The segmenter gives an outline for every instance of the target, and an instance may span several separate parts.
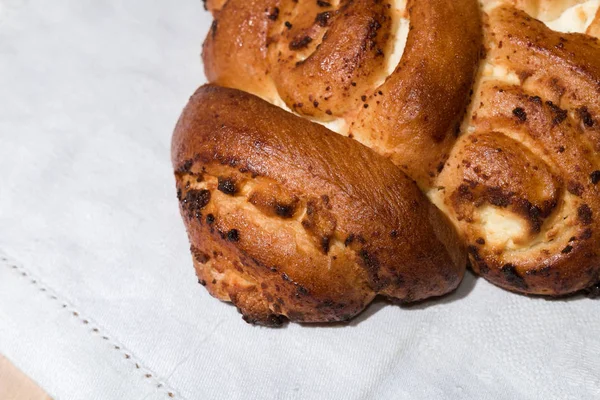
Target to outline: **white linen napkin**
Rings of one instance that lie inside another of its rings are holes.
[[[288,325],[278,330],[245,324],[235,308],[211,298],[196,281],[184,227],[179,217],[169,156],[171,131],[188,97],[204,80],[200,59],[201,43],[211,21],[200,0],[126,0],[0,0],[0,351],[57,399],[538,399],[600,399],[600,302],[578,297],[566,300],[547,300],[510,294],[468,274],[458,291],[445,298],[406,308],[377,302],[349,325],[321,326]]]

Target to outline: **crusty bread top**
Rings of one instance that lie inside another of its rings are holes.
[[[443,294],[456,287],[463,275],[466,263],[464,249],[457,234],[445,216],[427,200],[415,183],[389,161],[354,140],[338,135],[319,125],[288,113],[248,93],[216,86],[204,86],[197,91],[182,114],[173,138],[172,157],[177,179],[182,211],[192,244],[205,265],[213,257],[226,258],[222,263],[237,264],[223,289],[220,275],[214,284],[210,269],[221,267],[214,265],[197,267],[210,289],[220,298],[240,300],[241,293],[260,292],[260,299],[284,295],[273,291],[301,290],[301,299],[291,295],[276,311],[270,301],[251,317],[261,321],[271,320],[264,316],[276,313],[304,321],[343,319],[356,314],[378,293],[403,301],[413,301]]]
[[[359,0],[342,2],[259,0],[230,0],[215,15],[215,20],[204,44],[203,55],[206,75],[210,82],[255,94],[270,102],[284,105],[299,115],[321,122],[335,121],[338,131],[359,141],[391,159],[423,187],[429,186],[454,144],[462,115],[467,105],[481,49],[480,11],[476,0],[451,0],[409,1],[405,10],[398,9],[395,1]],[[400,26],[407,23],[410,18],[410,28],[406,39],[399,37]],[[398,63],[397,45],[406,40],[402,57]]]
[[[519,0],[492,1],[460,0],[402,1],[368,0],[338,1],[250,0],[207,1],[215,20],[203,46],[205,70],[211,85],[200,88],[187,105],[173,137],[173,158],[182,212],[190,238],[197,274],[214,296],[234,302],[249,320],[269,324],[280,323],[282,316],[304,322],[345,320],[359,312],[378,294],[409,302],[454,290],[464,271],[464,247],[474,271],[501,287],[524,294],[560,295],[576,292],[600,281],[599,219],[600,201],[600,45],[595,37],[600,27],[600,13],[585,4],[584,22],[577,25],[581,33],[564,34],[550,30],[539,18],[558,28],[562,20],[550,21],[581,1]]]
[[[509,6],[493,8],[489,14],[486,42],[488,50],[487,62],[510,73],[497,76],[482,76],[478,82],[470,118],[466,122],[469,131],[461,136],[436,184],[443,189],[434,195],[443,197],[441,205],[456,223],[468,242],[474,269],[495,283],[508,289],[528,293],[556,295],[574,292],[600,281],[599,221],[600,207],[600,128],[600,44],[598,39],[577,33],[569,34],[554,32],[524,12]]]

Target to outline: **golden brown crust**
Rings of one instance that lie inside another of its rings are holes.
[[[172,152],[182,213],[192,245],[198,275],[215,297],[234,302],[249,320],[267,324],[277,322],[282,315],[294,321],[309,322],[346,320],[358,314],[378,293],[401,301],[414,301],[443,294],[454,289],[462,278],[466,264],[463,248],[454,230],[443,214],[425,198],[413,181],[391,163],[357,142],[334,133],[319,125],[294,116],[247,93],[214,86],[204,86],[197,91],[184,111],[175,131]]]
[[[203,46],[203,57],[205,73],[208,81],[227,87],[242,89],[272,101],[276,93],[272,80],[267,75],[269,68],[266,58],[267,52],[267,34],[274,21],[270,16],[278,14],[279,0],[228,0],[220,11],[216,14]]]
[[[459,133],[460,120],[469,100],[469,94],[478,62],[481,43],[479,7],[475,1],[468,0],[434,1],[415,1],[409,1],[411,29],[403,56],[398,66],[382,86],[367,99],[366,106],[352,123],[351,131],[359,141],[370,144],[374,150],[389,157],[424,188],[429,187],[433,177],[437,176]]]
[[[292,0],[211,0],[206,4],[216,18],[202,49],[206,75],[215,86],[200,87],[186,108],[174,134],[172,153],[182,214],[188,230],[198,278],[215,297],[235,303],[249,321],[276,326],[285,318],[303,322],[347,320],[361,311],[377,294],[406,302],[441,295],[455,288],[464,273],[464,245],[474,271],[503,288],[526,294],[561,295],[575,292],[600,282],[600,255],[597,237],[600,227],[600,42],[592,37],[600,24],[600,10],[586,34],[557,34],[532,17],[550,20],[581,0],[508,0],[490,10],[491,1],[481,1],[486,9],[483,41],[480,13],[476,0],[409,0],[407,10],[397,10],[390,0],[296,2]],[[410,29],[402,58],[389,76],[393,50],[403,18],[410,18]],[[296,115],[322,122],[335,122],[341,132],[371,149]],[[438,204],[450,220],[426,200],[411,179]],[[481,53],[486,59],[477,83],[472,81]],[[248,93],[287,108],[297,115],[279,109]],[[460,122],[475,87],[467,120]]]
[[[297,113],[324,121],[344,116],[362,107],[361,96],[371,92],[385,76],[386,54],[390,52],[393,24],[393,13],[387,1],[355,0],[344,4],[337,8],[330,5],[320,6],[316,1],[300,3],[287,2],[281,11],[281,17],[272,32],[273,42],[269,49],[272,76],[279,93],[285,103]],[[291,28],[287,28],[285,22],[291,23]]]
[[[460,138],[437,184],[443,188],[445,206],[468,241],[471,262],[475,270],[497,285],[522,293],[557,295],[571,293],[589,287],[600,279],[600,257],[597,237],[600,227],[600,161],[597,155],[600,148],[598,116],[600,112],[600,46],[596,39],[580,34],[561,34],[550,30],[521,11],[511,7],[500,7],[490,13],[490,59],[493,64],[507,68],[519,77],[521,84],[511,84],[492,79],[482,83],[471,125],[473,132]],[[507,224],[500,238],[492,232],[502,224]]]
[[[334,2],[299,2],[291,0],[230,0],[216,18],[214,26],[206,38],[203,55],[207,77],[213,83],[250,92],[272,102],[282,101],[296,113],[319,121],[344,120],[351,136],[391,159],[423,187],[428,187],[456,139],[458,125],[469,99],[469,93],[478,63],[481,43],[480,11],[476,0],[439,0],[423,1],[409,0],[406,13],[410,20],[410,28],[405,51],[399,64],[388,78],[387,65],[391,60],[399,24],[404,15],[390,0],[361,0]]]

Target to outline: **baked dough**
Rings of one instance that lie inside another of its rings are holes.
[[[205,4],[215,17],[202,51],[208,85],[200,88],[190,100],[174,132],[172,154],[182,215],[186,224],[198,277],[214,297],[235,303],[247,321],[275,326],[286,319],[301,322],[342,321],[357,315],[378,294],[403,303],[445,294],[457,287],[469,259],[473,270],[497,285],[516,292],[557,296],[576,292],[600,282],[600,261],[598,239],[600,203],[600,45],[594,36],[600,26],[597,1],[508,0],[479,2],[475,0],[383,1],[210,0]],[[588,33],[557,33],[536,18],[559,30],[574,12],[582,19],[574,30]]]
[[[455,142],[460,122],[469,100],[469,95],[481,50],[481,26],[479,5],[476,0],[446,0],[412,1],[407,5],[402,1],[359,0],[343,2],[258,0],[229,0],[218,13],[204,44],[203,57],[207,77],[212,83],[249,92],[307,118],[323,123],[337,132],[350,136],[390,159],[418,182],[422,188],[429,186]],[[404,26],[408,32],[406,36],[402,34]]]
[[[182,214],[188,229],[196,271],[200,280],[214,296],[234,303],[249,321],[264,324],[279,324],[284,316],[295,321],[314,322],[347,320],[358,313],[378,294],[404,302],[415,301],[444,294],[456,288],[465,271],[466,255],[458,236],[445,216],[423,195],[414,182],[388,160],[353,140],[336,134],[319,125],[293,115],[254,96],[241,91],[214,86],[204,86],[197,91],[184,111],[175,131],[172,153]]]
[[[490,281],[509,290],[525,293],[556,296],[576,292],[600,281],[599,229],[600,201],[600,133],[598,116],[600,112],[600,44],[596,38],[576,33],[566,34],[553,31],[524,12],[509,6],[500,6],[490,10],[486,32],[487,57],[488,69],[503,72],[480,77],[470,118],[464,123],[469,126],[453,149],[452,154],[436,184],[440,188],[429,193],[435,198],[443,197],[443,202],[436,201],[456,223],[467,244],[473,269]]]

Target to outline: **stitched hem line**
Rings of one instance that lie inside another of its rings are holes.
[[[130,351],[121,343],[110,336],[100,325],[89,318],[85,317],[78,311],[76,306],[62,298],[58,293],[25,268],[22,264],[16,261],[13,257],[9,257],[4,251],[0,251],[0,263],[11,270],[17,275],[26,280],[33,285],[48,299],[61,305],[62,309],[72,317],[88,327],[89,333],[101,340],[107,341],[111,344],[114,351],[119,353],[121,357],[140,373],[147,382],[163,393],[169,398],[176,398],[185,399],[180,395],[172,388],[167,385],[164,379],[142,364],[141,360]]]

